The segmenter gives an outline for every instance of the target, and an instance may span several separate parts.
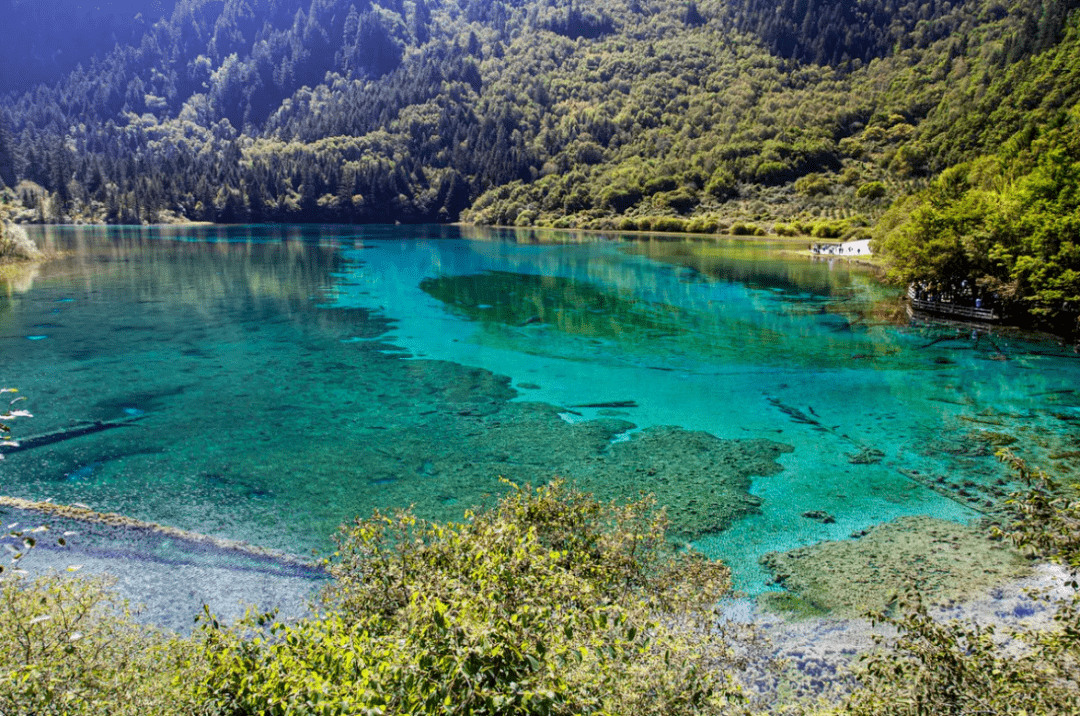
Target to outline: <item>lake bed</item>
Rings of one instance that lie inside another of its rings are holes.
[[[898,312],[897,291],[856,266],[807,260],[770,241],[471,230],[456,227],[188,226],[172,228],[34,228],[34,237],[66,256],[9,281],[0,295],[2,384],[19,388],[35,418],[16,422],[19,435],[34,436],[97,421],[125,421],[123,426],[12,453],[0,465],[0,493],[70,503],[299,555],[327,555],[336,526],[359,515],[411,505],[429,519],[460,519],[465,508],[492,503],[506,488],[499,478],[535,484],[560,475],[606,499],[626,499],[648,491],[669,507],[673,536],[731,564],[738,588],[751,595],[778,588],[760,558],[831,540],[846,540],[890,521],[922,515],[963,524],[996,513],[1012,479],[992,453],[1010,445],[1034,463],[1065,474],[1076,470],[1080,415],[1080,357],[1048,336],[913,320]]]

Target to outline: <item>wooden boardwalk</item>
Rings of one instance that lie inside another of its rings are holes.
[[[962,319],[984,322],[998,322],[1002,317],[991,308],[980,308],[959,305],[948,302],[917,299],[914,287],[909,285],[908,295],[912,309],[929,313]]]

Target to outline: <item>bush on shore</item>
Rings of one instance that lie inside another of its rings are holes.
[[[40,257],[41,253],[22,227],[12,223],[8,219],[8,210],[6,206],[12,200],[6,189],[0,196],[0,263],[29,260]]]
[[[239,629],[210,628],[207,633],[212,675],[205,688],[206,699],[235,713],[643,714],[667,715],[736,712],[743,699],[731,671],[735,661],[728,639],[714,628],[714,606],[729,588],[729,571],[720,563],[673,549],[665,538],[665,520],[648,499],[622,506],[603,504],[558,482],[536,489],[516,489],[491,510],[468,514],[461,524],[440,525],[419,520],[407,510],[358,521],[341,532],[340,547],[330,565],[335,580],[325,594],[323,616],[288,625],[255,615]]]
[[[0,262],[30,260],[41,257],[40,251],[21,226],[0,220]]]
[[[146,714],[206,714],[189,685],[206,679],[208,673],[198,642],[136,624],[105,580],[50,575],[31,580],[14,569],[6,571],[0,583],[0,676],[0,714],[140,716]],[[8,535],[6,542],[34,539],[24,534]]]
[[[729,572],[723,564],[671,546],[665,535],[666,519],[650,498],[624,505],[604,504],[558,481],[538,489],[516,488],[492,509],[467,515],[461,524],[426,523],[405,510],[361,520],[341,530],[339,550],[327,564],[334,578],[314,616],[286,624],[267,614],[252,614],[234,626],[225,626],[207,612],[193,637],[179,637],[136,625],[104,582],[52,575],[32,580],[10,569],[0,582],[0,639],[11,647],[0,653],[0,714],[436,714],[656,714],[741,713],[748,709],[735,675],[739,662],[732,633],[716,628],[715,604],[730,589]],[[23,553],[36,537],[20,532],[5,536]]]
[[[1057,602],[1051,627],[1043,629],[983,626],[973,622],[934,620],[917,591],[901,596],[896,616],[874,614],[874,620],[897,628],[898,636],[883,649],[867,655],[861,676],[862,686],[837,711],[835,716],[907,716],[969,714],[1039,714],[1064,716],[1077,713],[1080,706],[1080,596],[1076,591],[1080,561],[1080,499],[1040,470],[1033,469],[1008,449],[998,454],[1028,486],[1011,497],[1016,520],[995,532],[1035,556],[1061,564],[1070,569],[1070,584],[1074,591]]]

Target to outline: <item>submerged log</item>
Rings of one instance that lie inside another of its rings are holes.
[[[205,546],[267,560],[290,567],[302,568],[314,576],[322,576],[326,571],[320,563],[306,560],[278,551],[268,549],[240,541],[220,538],[145,521],[114,513],[98,512],[80,503],[65,505],[42,501],[37,501],[0,495],[0,507],[38,513],[60,519],[144,532],[177,539],[193,544]]]
[[[145,415],[139,415],[108,421],[97,421],[80,423],[71,427],[29,437],[19,438],[16,444],[7,448],[6,452],[10,453],[19,452],[70,439],[115,428],[126,427],[146,417]]]
[[[976,496],[969,493],[964,489],[955,490],[943,482],[939,482],[928,475],[924,475],[913,470],[900,468],[897,472],[912,481],[935,492],[941,496],[993,519],[1006,519],[1008,515],[1003,506],[992,503],[988,504]]]

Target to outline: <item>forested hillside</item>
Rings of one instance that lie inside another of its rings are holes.
[[[99,48],[55,83],[8,91],[0,113],[0,177],[22,221],[156,222],[187,219],[226,222],[452,221],[569,227],[796,233],[833,236],[861,234],[894,201],[919,190],[943,169],[994,151],[1004,140],[1034,141],[1038,127],[1076,104],[1076,0],[974,0],[942,1],[742,0],[265,0],[181,0],[163,20],[120,22]],[[60,61],[38,52],[23,59],[25,77],[48,77]],[[1049,56],[1059,57],[1063,72],[1033,72]],[[9,49],[1,59],[9,67],[20,62]],[[64,26],[41,36],[63,41]]]
[[[0,68],[0,93],[29,91],[39,83],[53,84],[77,67],[80,62],[86,63],[96,54],[110,51],[118,44],[136,44],[153,23],[163,18],[172,8],[172,0],[166,5],[160,0],[96,0],[92,3],[75,0],[0,0]]]

